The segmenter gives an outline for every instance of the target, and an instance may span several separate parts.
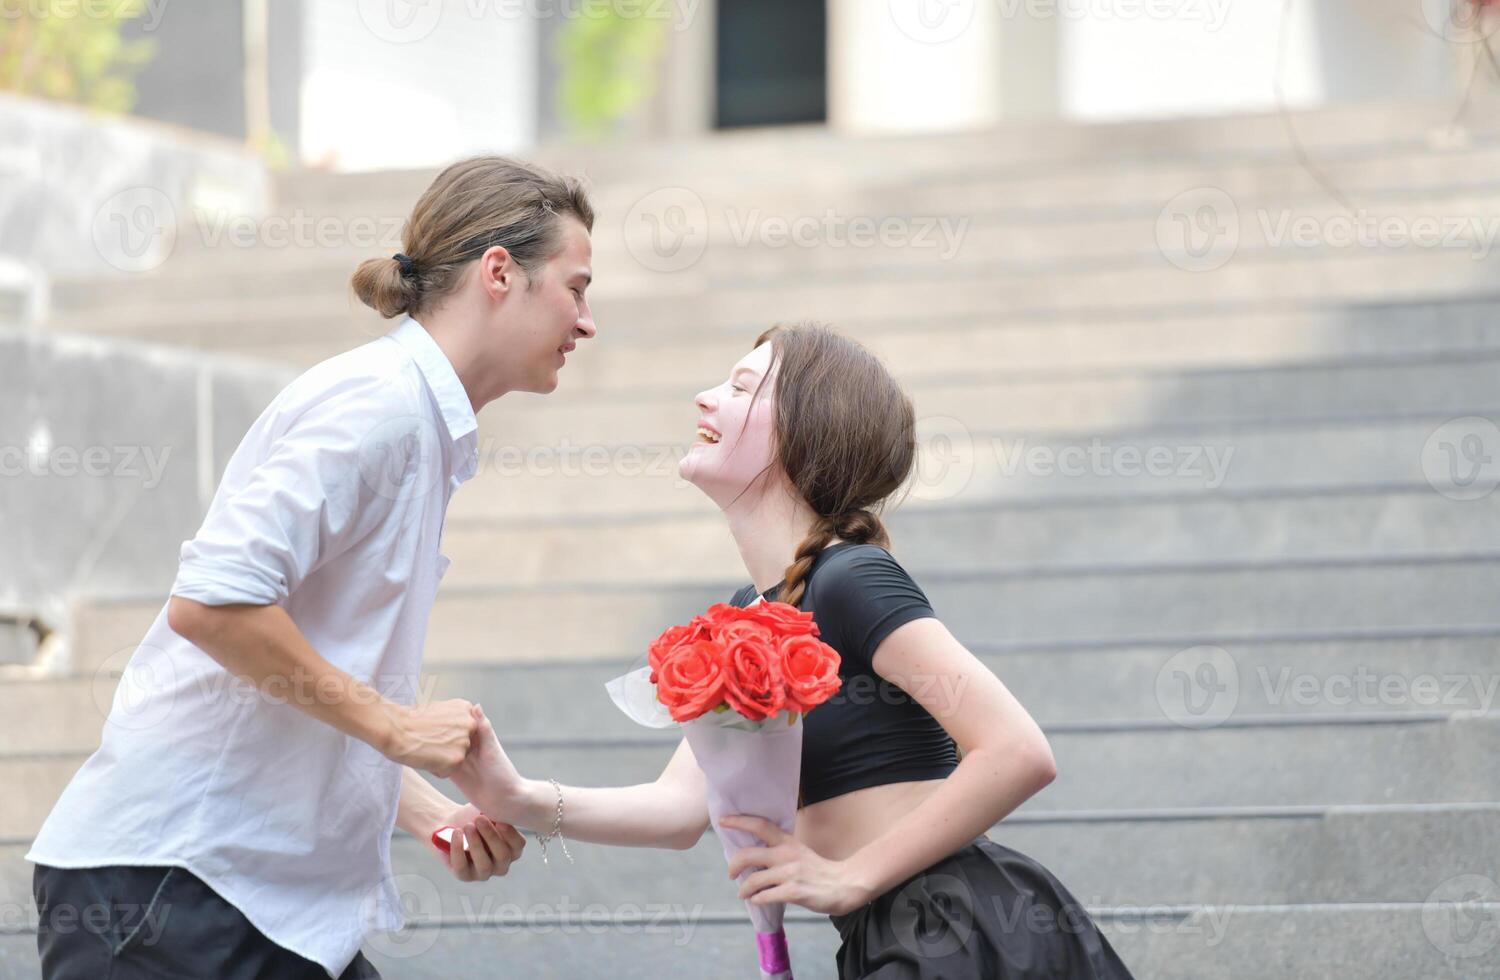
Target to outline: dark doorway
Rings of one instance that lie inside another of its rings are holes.
[[[718,0],[715,123],[720,128],[827,121],[827,5],[821,0]]]

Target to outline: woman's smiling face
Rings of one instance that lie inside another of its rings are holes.
[[[722,508],[726,508],[758,477],[776,463],[773,349],[769,340],[742,358],[731,370],[726,380],[716,387],[699,393],[694,400],[701,412],[697,437],[679,465],[679,475],[713,499]],[[765,384],[757,397],[756,393],[764,378]]]

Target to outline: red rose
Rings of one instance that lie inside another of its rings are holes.
[[[719,646],[709,640],[699,640],[672,648],[660,667],[657,683],[657,698],[667,707],[674,721],[685,722],[699,717],[724,700],[727,680]]]
[[[694,618],[693,622],[701,625],[716,633],[727,624],[745,619],[745,610],[728,603],[717,603],[709,607],[706,612]]]
[[[781,602],[769,602],[750,607],[746,611],[754,620],[765,624],[779,637],[802,635],[819,636],[819,630],[813,619],[813,613],[800,611],[797,607]]]
[[[670,652],[679,647],[701,640],[707,639],[709,634],[707,627],[699,623],[695,622],[685,625],[674,626],[668,629],[649,645],[648,652],[648,661],[651,669],[650,680],[653,684],[657,683],[662,662]]]
[[[783,708],[786,694],[781,673],[779,653],[774,643],[752,634],[731,638],[723,649],[725,675],[724,698],[729,706],[750,720],[759,721],[774,716]]]
[[[749,636],[757,637],[774,645],[778,638],[765,623],[749,619],[743,619],[724,623],[716,632],[716,637],[721,643],[726,644],[733,639]]]
[[[779,649],[786,690],[786,709],[793,711],[806,712],[827,700],[841,687],[842,682],[838,674],[840,663],[839,654],[830,646],[812,636],[792,636],[781,641]]]

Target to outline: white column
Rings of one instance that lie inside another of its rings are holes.
[[[1001,10],[993,0],[828,0],[829,48],[829,126],[851,133],[952,130],[992,125],[1003,115],[1002,80]]]
[[[349,0],[341,3],[307,3],[301,144],[304,161],[349,170],[434,166],[471,153],[517,151],[535,144],[537,133],[537,23],[529,12],[535,4],[473,3],[455,0]]]

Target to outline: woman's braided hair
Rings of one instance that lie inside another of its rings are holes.
[[[806,578],[820,552],[835,539],[890,548],[890,538],[880,516],[886,502],[909,479],[916,455],[915,418],[912,402],[881,361],[861,345],[819,324],[776,325],[758,338],[755,347],[769,341],[773,346],[772,364],[776,371],[775,443],[778,460],[790,483],[819,517],[797,549],[777,599],[798,606],[805,594]]]

